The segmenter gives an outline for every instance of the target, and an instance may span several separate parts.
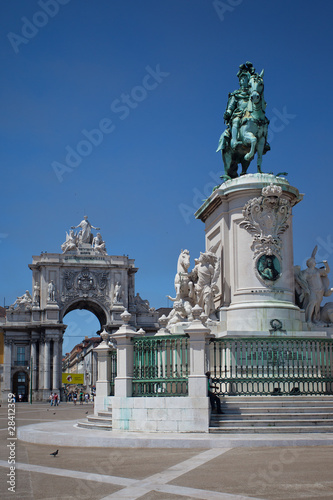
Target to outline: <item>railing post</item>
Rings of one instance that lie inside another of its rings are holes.
[[[188,393],[189,397],[207,397],[207,379],[205,375],[205,364],[206,338],[210,333],[210,329],[205,326],[199,318],[202,311],[202,308],[197,305],[192,309],[192,312],[194,319],[190,325],[184,331],[189,336],[190,366],[190,374],[188,378]]]
[[[111,335],[111,339],[115,341],[117,352],[117,375],[115,379],[115,384],[114,395],[117,397],[132,397],[133,362],[133,347],[132,338],[137,335],[136,331],[128,324],[132,315],[126,311],[125,311],[120,315],[124,323],[115,333]]]
[[[97,370],[98,378],[96,382],[96,399],[103,398],[110,395],[110,358],[109,353],[111,349],[108,343],[109,338],[109,334],[104,330],[101,334],[103,341],[94,350],[97,354],[97,363],[98,367]]]

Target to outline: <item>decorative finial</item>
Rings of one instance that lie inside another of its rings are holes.
[[[158,320],[159,326],[160,324],[160,328],[157,332],[156,335],[168,335],[170,334],[166,326],[168,322],[168,318],[163,314]]]
[[[197,303],[192,309],[192,313],[194,321],[198,321],[201,314],[202,314],[203,310]]]
[[[126,309],[120,316],[126,327],[128,325],[130,320],[132,316]]]
[[[108,332],[104,329],[101,333],[100,335],[102,339],[103,342],[107,344],[108,344],[108,341],[110,336]]]

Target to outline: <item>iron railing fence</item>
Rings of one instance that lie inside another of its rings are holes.
[[[109,354],[111,360],[110,389],[110,395],[113,396],[114,396],[114,391],[115,379],[117,375],[117,351],[115,350],[111,350]]]
[[[210,340],[209,359],[211,375],[215,394],[224,395],[244,395],[329,394],[333,394],[333,339],[303,338],[262,338],[219,338]]]
[[[189,356],[188,337],[184,335],[174,335],[170,336],[156,336],[148,338],[137,339],[133,339],[134,357],[133,388],[133,396],[149,396],[153,397],[164,396],[186,396],[188,392]]]

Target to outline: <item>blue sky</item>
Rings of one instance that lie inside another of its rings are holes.
[[[224,128],[223,117],[228,93],[239,87],[236,76],[240,63],[250,60],[258,71],[265,69],[265,95],[268,117],[274,125],[270,132],[271,151],[263,158],[263,171],[288,171],[288,181],[305,194],[304,200],[294,209],[294,263],[303,265],[318,244],[318,260],[327,259],[333,268],[332,191],[332,97],[332,27],[333,3],[329,1],[295,0],[220,0],[97,0],[93,2],[74,0],[13,0],[3,3],[0,24],[0,48],[3,72],[0,84],[1,108],[1,176],[3,216],[0,224],[1,282],[0,301],[10,304],[31,285],[30,257],[43,251],[58,252],[70,226],[79,223],[86,213],[92,225],[99,226],[110,255],[128,254],[137,264],[136,290],[156,308],[167,305],[166,294],[172,294],[176,263],[181,247],[190,249],[192,264],[204,246],[204,225],[192,215],[218,182],[223,167],[220,155],[215,153],[219,137]],[[76,326],[85,318],[79,335],[92,334],[95,326],[82,311],[72,322]],[[93,136],[95,143],[89,150],[81,146],[86,134],[100,127],[104,132]],[[70,164],[66,163],[67,152],[79,149],[80,157],[69,156]]]

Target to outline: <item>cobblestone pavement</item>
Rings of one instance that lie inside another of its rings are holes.
[[[333,446],[318,446],[223,448],[202,449],[198,448],[100,448],[94,447],[84,448],[60,446],[58,456],[49,455],[57,449],[52,445],[29,444],[15,439],[8,432],[8,416],[7,405],[2,404],[0,411],[0,495],[2,500],[51,500],[55,499],[76,500],[140,499],[145,500],[183,500],[196,499],[219,500],[239,500],[249,498],[257,498],[269,500],[317,499],[326,500],[333,498]],[[16,403],[16,426],[45,422],[58,422],[86,418],[86,412],[93,413],[92,404],[61,403],[59,407],[54,408],[45,403]],[[15,492],[8,490],[11,479],[15,484]],[[15,460],[15,471],[11,471],[9,462]]]

